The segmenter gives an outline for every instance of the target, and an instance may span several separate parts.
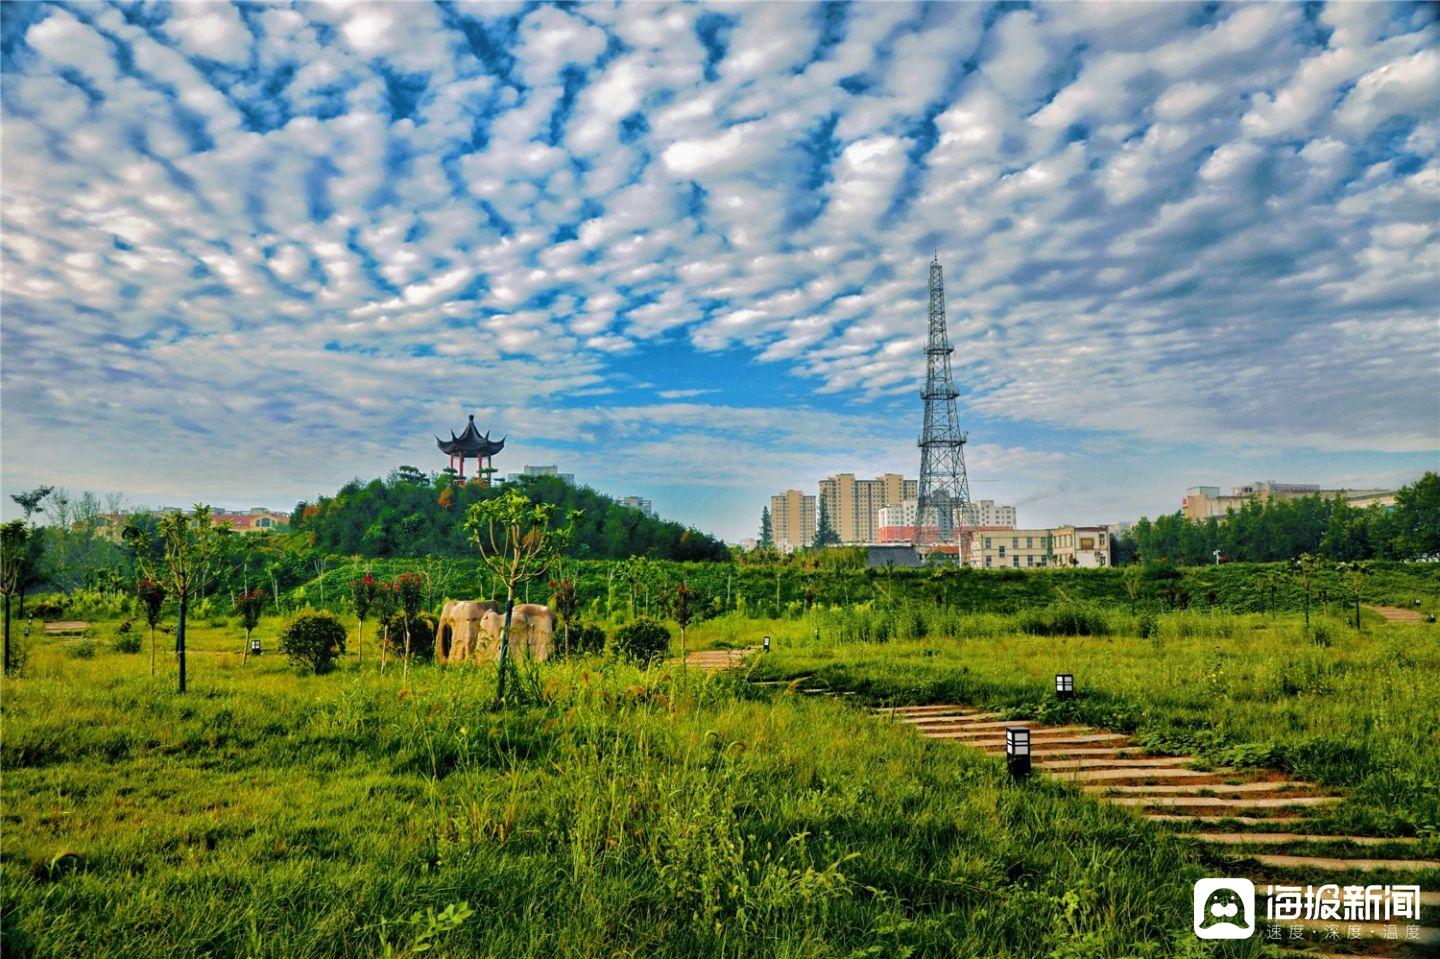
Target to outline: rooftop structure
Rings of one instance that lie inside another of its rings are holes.
[[[436,437],[437,447],[450,457],[450,469],[455,469],[458,461],[458,477],[464,480],[464,465],[466,459],[473,458],[477,461],[477,477],[487,484],[489,475],[494,472],[492,461],[493,455],[504,448],[505,438],[495,441],[491,441],[488,430],[483,436],[475,426],[475,416],[471,414],[465,430],[457,437],[452,429],[449,442]]]

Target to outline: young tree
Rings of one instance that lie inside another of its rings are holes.
[[[150,672],[153,679],[156,671],[156,652],[155,631],[158,624],[166,595],[166,590],[159,581],[146,577],[141,577],[136,584],[135,591],[148,624],[150,640]]]
[[[773,532],[771,515],[768,506],[763,506],[762,511],[758,545],[762,548],[768,548],[773,546]]]
[[[821,498],[818,509],[816,530],[813,541],[813,546],[817,548],[825,548],[840,545],[840,539],[833,527],[825,500]]]
[[[11,642],[11,599],[19,590],[25,579],[24,568],[29,558],[27,546],[32,532],[24,520],[14,520],[0,526],[0,592],[3,596],[3,669],[6,674],[10,673],[14,665]]]
[[[352,583],[352,602],[357,618],[357,634],[356,641],[357,663],[363,662],[362,643],[363,625],[376,603],[380,584],[376,581],[371,573],[367,571],[363,576]]]
[[[1299,557],[1292,561],[1291,567],[1292,573],[1301,586],[1304,592],[1304,625],[1306,637],[1310,631],[1310,605],[1312,584],[1320,568],[1320,561],[1310,553],[1302,553]]]
[[[394,582],[394,588],[397,604],[402,615],[403,627],[405,631],[404,658],[402,669],[402,681],[408,682],[408,667],[411,656],[411,623],[418,617],[421,608],[424,586],[423,578],[419,574],[406,573],[399,576]]]
[[[267,596],[262,588],[237,594],[233,600],[234,609],[240,617],[245,636],[244,648],[242,654],[242,666],[248,663],[252,630],[258,626]]]
[[[694,615],[694,593],[682,582],[676,589],[673,600],[673,616],[680,630],[680,649],[682,670],[686,668],[686,630]]]
[[[551,605],[561,617],[563,626],[562,643],[562,655],[568,657],[570,651],[569,646],[570,627],[577,608],[577,595],[573,584],[569,578],[550,579]]]
[[[507,488],[500,495],[472,504],[467,512],[466,528],[478,548],[483,563],[504,585],[506,592],[505,615],[501,635],[497,689],[497,706],[504,698],[510,626],[517,588],[548,570],[569,543],[580,513],[572,510],[563,526],[551,526],[556,507],[552,504],[532,502],[520,489]]]
[[[1341,574],[1344,583],[1353,600],[1354,606],[1354,622],[1357,632],[1363,632],[1361,613],[1361,600],[1365,582],[1371,571],[1370,562],[1361,560],[1349,563],[1340,563],[1337,568]]]
[[[190,601],[201,594],[212,573],[212,563],[225,538],[231,533],[229,527],[215,522],[207,505],[197,504],[190,515],[181,510],[161,517],[158,527],[163,546],[163,570],[143,570],[151,578],[159,578],[162,574],[178,603],[176,630],[176,650],[178,666],[178,689],[183,694],[187,686],[185,631]],[[133,525],[127,525],[124,532],[126,539],[136,543],[136,556],[149,556],[151,552],[144,538],[148,535]]]
[[[378,582],[376,588],[373,605],[381,630],[380,644],[381,650],[381,672],[383,673],[388,662],[388,643],[389,623],[398,607],[398,595],[394,582]]]

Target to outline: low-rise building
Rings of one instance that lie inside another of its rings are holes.
[[[1334,499],[1343,495],[1351,505],[1362,508],[1372,505],[1394,506],[1396,491],[1381,489],[1323,489],[1317,484],[1280,483],[1273,481],[1258,481],[1231,488],[1230,494],[1222,494],[1218,486],[1197,486],[1188,488],[1182,503],[1183,514],[1191,520],[1203,521],[1213,516],[1222,520],[1230,509],[1238,510],[1248,503],[1254,501],[1268,502],[1294,499],[1317,495],[1325,499]]]
[[[517,474],[508,474],[507,481],[515,482],[524,478],[542,476],[556,477],[570,485],[575,485],[575,478],[573,473],[561,473],[556,465],[544,465],[538,466],[526,465],[522,467],[522,472]]]
[[[636,496],[626,496],[621,501],[621,505],[631,508],[639,510],[649,516],[654,516],[653,504],[651,500]]]
[[[984,528],[962,531],[961,562],[974,568],[1041,569],[1063,567],[1099,568],[1110,565],[1110,537],[1104,526],[1070,526],[1050,528],[1021,529],[1007,528]]]

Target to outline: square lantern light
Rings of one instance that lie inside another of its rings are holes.
[[[1031,732],[1026,726],[1006,727],[1005,746],[1008,770],[1013,780],[1027,778],[1031,770]]]
[[[1055,675],[1055,690],[1057,699],[1064,700],[1069,700],[1074,698],[1075,692],[1073,674],[1062,674]]]
[[[250,655],[259,655],[262,653],[261,642],[259,638],[252,638],[250,641]]]
[[[767,635],[763,637],[763,651],[768,653],[771,648],[771,637]]]

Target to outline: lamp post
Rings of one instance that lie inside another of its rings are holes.
[[[762,647],[764,652],[768,653],[771,648],[771,637],[767,635],[763,637]]]
[[[249,650],[250,655],[257,656],[262,653],[261,642],[258,637],[250,639]]]
[[[1062,700],[1071,700],[1075,697],[1074,680],[1073,674],[1056,674],[1055,679],[1055,690],[1057,699]]]
[[[1029,776],[1031,769],[1031,732],[1026,726],[1006,727],[1006,746],[1007,768],[1012,779],[1020,780]]]

